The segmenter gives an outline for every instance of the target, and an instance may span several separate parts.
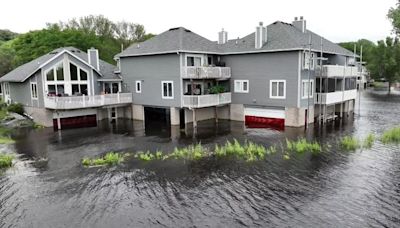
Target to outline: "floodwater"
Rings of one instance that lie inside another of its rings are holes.
[[[163,126],[154,122],[145,130],[141,122],[118,121],[115,125],[104,123],[96,128],[79,129],[54,132],[50,129],[21,132],[15,136],[16,145],[2,146],[1,150],[16,153],[18,157],[14,167],[0,174],[0,227],[400,227],[400,145],[384,145],[378,140],[372,148],[349,152],[341,151],[337,146],[338,139],[346,134],[362,138],[371,132],[377,135],[400,123],[400,95],[387,96],[376,92],[364,92],[361,101],[361,115],[358,114],[358,104],[354,118],[328,125],[322,129],[312,128],[307,130],[286,128],[283,132],[266,129],[247,129],[240,123],[221,121],[217,124],[211,121],[199,124],[198,134],[194,138],[189,128],[184,131]],[[189,163],[170,161],[146,163],[132,160],[114,168],[83,168],[79,161],[85,156],[98,156],[110,151],[123,152],[160,149],[171,152],[174,147],[187,145],[199,141],[207,147],[235,138],[241,141],[247,139],[267,146],[284,143],[286,138],[306,137],[330,146],[327,151],[317,156],[295,155],[289,160],[283,160],[281,152],[268,156],[266,160],[252,163],[230,160],[209,160]]]

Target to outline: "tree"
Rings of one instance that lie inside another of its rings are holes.
[[[387,16],[390,21],[391,22],[393,27],[393,31],[397,36],[400,35],[400,0],[398,0],[396,4],[396,7],[391,7],[388,12]]]
[[[8,41],[14,39],[18,34],[13,32],[9,30],[0,30],[0,41]]]
[[[9,42],[6,42],[0,46],[0,77],[6,74],[12,70],[13,68],[13,59],[15,54],[13,50],[10,46]]]

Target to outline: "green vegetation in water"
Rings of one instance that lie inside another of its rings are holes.
[[[7,168],[12,167],[13,163],[12,162],[14,158],[14,156],[5,154],[0,154],[0,168]]]
[[[371,133],[370,134],[369,133],[365,139],[364,139],[363,143],[363,147],[366,148],[371,148],[373,146],[375,139],[375,135]]]
[[[381,141],[386,144],[390,143],[394,143],[399,144],[400,142],[400,127],[396,127],[394,128],[389,130],[383,133],[382,138],[381,136]]]
[[[344,150],[349,151],[353,151],[359,148],[360,146],[359,140],[354,137],[346,136],[342,138],[340,142],[340,145]]]
[[[44,129],[45,127],[44,126],[39,124],[35,122],[33,125],[33,128],[36,129]]]
[[[94,158],[92,159],[87,157],[82,159],[82,165],[85,166],[103,166],[107,165],[111,166],[113,165],[117,165],[124,161],[124,157],[122,154],[111,152],[108,153],[102,157],[98,158]]]
[[[235,139],[233,143],[229,141],[228,140],[224,146],[216,146],[215,149],[215,155],[218,157],[232,156],[237,158],[246,160],[247,161],[252,161],[264,159],[267,152],[269,153],[273,153],[276,151],[276,147],[272,147],[267,150],[264,146],[256,144],[252,142],[247,141],[242,145]]]
[[[305,138],[294,141],[286,140],[287,147],[288,151],[300,153],[301,154],[306,152],[310,152],[314,154],[317,154],[321,152],[322,150],[322,149],[321,145],[317,142],[308,142]]]
[[[0,136],[0,144],[11,144],[15,142],[14,140],[8,137],[6,137]]]
[[[136,153],[134,157],[144,161],[159,160],[163,160],[167,158],[165,157],[161,151],[156,151],[155,153],[151,153],[150,151],[145,152],[141,151],[137,153]]]
[[[183,148],[175,148],[173,152],[166,157],[168,158],[180,159],[189,160],[198,160],[207,156],[207,151],[200,143],[193,146],[193,145]]]

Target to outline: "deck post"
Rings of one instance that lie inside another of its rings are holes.
[[[196,128],[197,128],[196,111],[195,113],[195,110],[197,109],[193,108],[192,111],[193,125],[194,130]]]
[[[61,130],[61,122],[59,117],[57,117],[57,129],[60,130]]]
[[[215,122],[218,123],[218,108],[219,107],[215,106]]]

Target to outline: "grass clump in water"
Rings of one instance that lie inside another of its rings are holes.
[[[207,156],[207,150],[199,143],[200,144],[193,145],[183,148],[175,148],[173,152],[169,155],[166,157],[171,158],[177,159],[192,160],[198,160]]]
[[[399,144],[400,142],[400,127],[396,127],[396,128],[391,129],[385,132],[384,133],[381,138],[381,141],[386,144],[390,143],[394,143]]]
[[[294,141],[286,140],[287,148],[290,151],[300,153],[310,152],[314,154],[320,153],[322,150],[322,149],[321,145],[317,142],[308,142],[305,138]]]
[[[269,153],[273,153],[277,152],[275,147],[271,147],[267,150],[264,146],[256,144],[252,142],[247,142],[247,141],[242,145],[235,139],[233,142],[227,141],[225,145],[221,146],[216,145],[215,150],[215,155],[218,157],[223,157],[230,156],[238,158],[247,160],[248,161],[252,161],[264,159],[267,152]]]
[[[124,157],[122,154],[111,152],[108,153],[102,157],[98,158],[92,158],[94,159],[88,158],[83,158],[82,161],[82,165],[85,166],[103,166],[107,165],[111,166],[113,165],[117,165],[124,161]]]
[[[347,136],[343,138],[342,138],[340,142],[340,146],[345,150],[349,151],[353,151],[359,148],[360,146],[359,141],[354,137]]]
[[[5,154],[0,154],[0,168],[7,168],[12,167],[13,163],[12,162],[14,158],[14,156]]]
[[[365,139],[364,139],[363,143],[363,147],[366,148],[371,148],[373,146],[375,139],[375,135],[371,133],[370,134],[369,133]]]

